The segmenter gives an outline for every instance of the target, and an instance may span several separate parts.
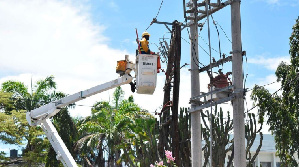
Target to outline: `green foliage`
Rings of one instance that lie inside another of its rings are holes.
[[[75,155],[75,151],[74,153],[73,147],[78,139],[77,130],[75,125],[73,121],[68,112],[68,110],[67,108],[63,108],[60,112],[53,117],[53,123],[59,135],[62,139],[69,151],[74,158]],[[48,167],[62,167],[63,165],[61,162],[56,159],[56,155],[57,155],[52,146],[50,145],[48,148],[46,163],[45,165]]]
[[[0,91],[0,109],[4,111],[7,114],[9,114],[11,110],[12,111],[14,108],[13,102],[14,103],[11,99],[12,95],[11,93],[7,93]]]
[[[255,160],[259,153],[262,146],[263,137],[263,133],[261,132],[262,126],[263,124],[261,123],[259,128],[257,129],[258,122],[257,124],[256,118],[254,113],[248,113],[248,120],[245,126],[245,130],[246,146],[246,153],[247,167],[252,167],[255,162]],[[250,150],[254,143],[258,134],[260,135],[260,142],[258,146],[254,155],[252,155]]]
[[[3,167],[7,164],[5,164],[8,160],[9,162],[9,158],[5,157],[5,152],[4,151],[0,151],[0,167]]]
[[[115,102],[115,107],[118,108],[118,106],[122,100],[124,93],[124,92],[121,88],[120,86],[116,88],[113,94],[114,97],[113,98],[114,104]]]
[[[10,114],[7,114],[0,112],[0,140],[5,143],[8,144],[14,144],[18,145],[22,144],[22,141],[26,132],[27,126],[28,126],[25,113],[16,112],[15,110],[11,111],[10,110]]]
[[[226,153],[231,150],[232,152],[233,144],[233,139],[230,139],[229,132],[233,130],[233,123],[230,117],[229,111],[227,112],[227,116],[225,116],[221,107],[219,112],[218,112],[216,107],[214,113],[210,116],[209,112],[207,109],[206,113],[202,112],[201,113],[202,120],[204,125],[201,126],[202,134],[206,144],[205,145],[202,149],[204,152],[204,156],[205,160],[203,166],[207,166],[210,153],[209,149],[210,147],[210,128],[207,122],[212,121],[212,131],[213,129],[212,135],[213,133],[212,140],[212,151],[213,153],[212,166],[216,167],[217,166],[224,166],[225,161]],[[227,118],[227,120],[224,120],[224,117]]]
[[[180,148],[179,150],[181,158],[175,158],[181,160],[181,165],[176,165],[178,166],[187,167],[191,167],[191,140],[190,142],[191,136],[191,115],[188,110],[187,108],[180,108],[179,121],[178,123],[180,132]]]
[[[257,104],[259,108],[259,121],[260,123],[264,122],[266,116],[268,117],[267,124],[270,125],[270,130],[275,136],[275,140],[276,144],[277,154],[280,158],[284,166],[298,166],[295,156],[296,153],[299,157],[299,21],[297,18],[296,23],[293,27],[293,32],[290,38],[290,50],[289,52],[291,57],[290,64],[287,64],[283,62],[279,65],[275,73],[277,77],[278,81],[281,81],[282,96],[275,94],[270,94],[269,91],[262,87],[255,86],[251,97]]]
[[[217,107],[215,107],[215,111],[210,115],[209,111],[201,112],[201,115],[203,123],[201,127],[203,139],[205,143],[204,147],[202,147],[204,154],[204,167],[208,165],[210,154],[210,125],[207,124],[211,118],[212,124],[212,166],[215,167],[223,167],[225,164],[225,158],[227,153],[231,150],[231,155],[227,165],[232,165],[233,154],[234,138],[230,137],[230,134],[233,130],[233,122],[229,112],[225,115],[221,107],[219,111],[217,111]],[[255,115],[252,113],[248,113],[249,122],[245,123],[246,152],[247,161],[249,166],[253,165],[254,162],[257,156],[260,151],[262,144],[262,133],[261,131],[262,127],[262,123],[257,130],[257,124]],[[260,143],[253,156],[250,150],[253,144],[256,139],[257,134],[260,134],[261,140],[260,138]]]
[[[85,119],[77,120],[76,123],[79,133],[80,138],[76,143],[75,148],[78,153],[79,162],[84,166],[104,166],[105,154],[103,153],[107,153],[108,166],[121,166],[122,161],[128,166],[149,166],[151,162],[158,158],[154,157],[156,150],[156,143],[155,136],[158,132],[155,132],[155,119],[148,113],[142,110],[133,102],[133,98],[132,96],[124,100],[122,98],[124,94],[121,87],[117,87],[114,93],[113,105],[104,101],[95,103],[92,109],[92,116],[86,117]]]
[[[39,166],[44,164],[46,160],[49,146],[49,141],[45,137],[44,133],[40,127],[33,127],[29,126],[26,117],[26,112],[32,110],[50,102],[58,99],[64,96],[64,94],[60,92],[55,92],[56,86],[53,75],[42,80],[38,81],[34,87],[29,92],[27,87],[22,82],[10,80],[2,83],[0,95],[1,95],[0,104],[0,123],[1,133],[0,140],[6,143],[15,144],[22,144],[23,141],[27,142],[23,157],[26,162],[24,166]]]

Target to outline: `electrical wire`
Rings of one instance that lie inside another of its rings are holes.
[[[283,87],[283,85],[281,88],[276,91],[272,94],[271,94],[269,98],[273,98],[271,97],[273,96],[279,91],[284,88]],[[246,113],[247,113],[252,110],[260,104],[257,104],[250,109],[251,110],[246,111]],[[295,80],[290,80],[288,83],[288,85],[293,81]],[[276,82],[272,82],[272,83],[264,85],[265,86],[275,83]],[[269,107],[273,105],[274,104],[270,105]],[[299,76],[296,77],[299,78]],[[252,91],[254,89],[253,87]]]
[[[199,61],[199,60],[196,56],[196,59],[198,63],[197,64],[194,58],[193,56],[193,62],[198,66],[196,67],[201,68],[204,67],[205,65]],[[207,51],[198,43],[198,46],[209,55]],[[192,40],[190,34],[188,30],[188,29],[187,27],[187,31],[189,35],[189,39]],[[194,44],[193,47],[193,51],[195,51],[195,43],[192,44]],[[199,66],[198,64],[201,64],[203,66],[201,67]],[[190,44],[189,42],[187,42],[188,41],[184,39],[185,41]],[[196,39],[195,40],[196,42]]]
[[[226,33],[220,24],[219,25],[217,21],[216,23],[220,28],[229,42],[232,43],[232,42],[229,37],[228,37]]]
[[[209,46],[207,42],[205,40],[200,34],[199,32],[199,35],[198,35],[207,46]],[[219,53],[217,50],[212,47],[210,48],[217,53]],[[208,56],[210,55],[208,54],[207,52]]]
[[[156,15],[154,19],[153,20],[156,20],[159,14],[164,1],[165,0],[162,0],[160,6]],[[146,31],[150,28],[153,23],[153,21],[151,21],[150,25],[146,28]]]
[[[211,98],[210,105],[211,109],[210,114],[210,151],[209,149],[210,153],[210,166],[212,166],[212,145],[213,141],[212,130],[212,80],[210,80],[210,86]],[[207,18],[208,34],[209,48],[210,64],[210,70],[212,74],[212,62],[211,51],[210,30],[209,18],[208,5],[210,10],[211,10],[211,7],[209,3],[208,4],[208,0],[206,0],[206,4],[205,8],[207,13],[206,12]]]
[[[220,60],[221,58],[221,43],[220,38],[219,31],[214,19],[212,14],[211,13],[211,17],[213,21],[213,23],[215,26],[217,32],[218,38],[219,48]]]
[[[258,87],[263,87],[268,86],[275,83],[278,83],[280,81],[276,81],[263,85],[262,85]],[[251,89],[246,91],[249,92],[247,91],[252,91],[254,88]]]
[[[209,54],[199,43],[198,41],[198,45],[209,57]],[[190,32],[189,31],[187,27],[187,31],[189,35],[189,39],[191,40]],[[204,64],[203,66],[205,66]]]

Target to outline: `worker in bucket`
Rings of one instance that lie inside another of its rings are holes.
[[[139,46],[140,52],[139,50],[140,54],[152,54],[154,53],[150,51],[149,46],[149,42],[148,42],[150,35],[149,33],[145,31],[146,32],[143,32],[142,36],[142,40],[140,40]]]
[[[142,40],[139,41],[139,53],[142,54],[150,54],[154,55],[156,53],[151,51],[150,52],[149,46],[149,42],[148,42],[150,35],[149,33],[145,31],[142,35]],[[161,68],[160,57],[157,53],[158,56],[157,61],[157,73],[161,72],[159,71]]]

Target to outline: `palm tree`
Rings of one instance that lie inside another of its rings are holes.
[[[12,81],[10,80],[3,83],[1,88],[2,92],[7,93],[11,93],[12,97],[14,110],[22,115],[21,118],[21,122],[16,120],[16,124],[20,124],[20,135],[23,135],[24,140],[27,141],[27,145],[24,151],[24,156],[23,156],[26,161],[26,166],[37,166],[44,162],[46,157],[47,151],[49,144],[48,140],[44,138],[44,133],[40,127],[30,127],[26,121],[25,116],[27,111],[30,111],[43,105],[56,100],[65,96],[62,92],[55,92],[56,84],[53,76],[49,76],[42,80],[37,81],[36,85],[29,91],[27,87],[22,82],[16,81]],[[16,113],[11,113],[11,117],[15,117]]]
[[[154,129],[155,119],[150,114],[142,110],[133,102],[133,98],[132,96],[125,100],[122,99],[124,94],[120,86],[114,91],[113,106],[104,101],[95,103],[92,109],[92,115],[78,122],[78,129],[81,136],[80,140],[76,143],[76,149],[79,153],[79,155],[85,159],[82,160],[85,166],[105,166],[105,157],[107,161],[108,159],[107,166],[121,166],[122,162],[129,166],[138,166],[137,162],[138,160],[137,154],[138,150],[146,151],[142,149],[140,143],[153,141],[154,136],[150,141],[147,133],[145,129],[151,129],[144,127],[145,123],[142,121],[151,120]]]

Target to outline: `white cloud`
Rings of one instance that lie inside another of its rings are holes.
[[[89,88],[94,86],[117,78],[119,76],[115,73],[116,61],[123,59],[125,54],[131,54],[124,50],[119,50],[111,49],[105,44],[109,39],[103,35],[104,25],[94,25],[85,6],[81,4],[71,4],[71,2],[61,1],[14,1],[8,0],[0,2],[0,71],[10,72],[9,74],[18,74],[14,76],[7,76],[0,79],[1,82],[11,79],[22,81],[28,86],[30,86],[30,78],[33,77],[35,81],[54,74],[58,89],[68,94],[72,94]],[[101,99],[101,95],[97,97],[80,102],[92,105],[96,100],[96,98]],[[78,112],[74,115],[85,115],[81,113]],[[104,92],[103,97],[109,97]],[[92,102],[84,102],[88,100]]]
[[[266,58],[266,55],[265,54],[261,56],[257,56],[253,58],[251,58],[247,61],[250,63],[261,65],[270,70],[276,70],[278,66],[282,61],[288,63],[289,63],[290,59],[289,56],[286,56],[274,58]]]
[[[264,87],[267,89],[272,93],[276,91],[281,88],[281,82],[277,82],[277,78],[276,75],[273,74],[271,75],[266,76],[264,79],[259,80],[259,81],[258,85],[263,86],[261,85],[265,85],[267,86]],[[271,82],[275,82],[276,83],[272,84],[269,83],[273,83]],[[268,85],[265,84],[269,84],[271,85]]]

